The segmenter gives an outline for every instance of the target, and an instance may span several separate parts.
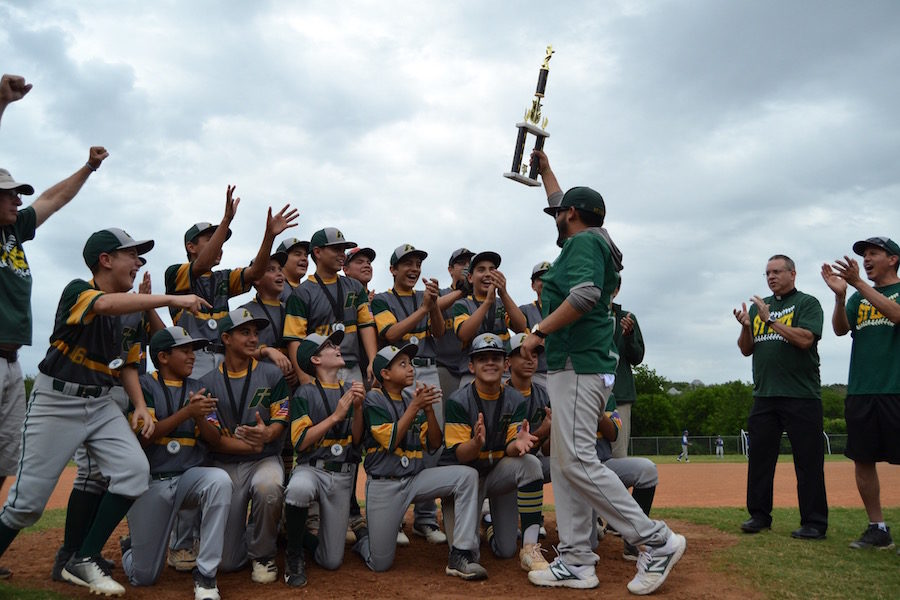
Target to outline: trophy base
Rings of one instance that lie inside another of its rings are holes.
[[[545,138],[550,137],[550,134],[545,130],[527,121],[523,121],[516,124],[516,128],[525,129],[530,133],[538,137]]]
[[[535,180],[516,172],[509,172],[502,174],[507,178],[511,179],[526,185],[533,187],[539,187],[542,185],[540,181]]]

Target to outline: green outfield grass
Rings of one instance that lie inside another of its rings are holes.
[[[714,554],[711,559],[713,568],[739,576],[770,598],[863,599],[886,599],[900,597],[900,558],[895,551],[866,551],[849,549],[848,544],[861,534],[868,522],[863,509],[834,508],[830,510],[827,540],[803,541],[790,538],[790,532],[800,526],[798,509],[774,509],[773,514],[773,527],[771,531],[755,535],[741,534],[738,525],[747,518],[744,508],[668,508],[653,510],[653,516],[665,519],[678,519],[711,526],[736,536],[737,544]],[[900,507],[884,510],[887,523],[900,524]]]

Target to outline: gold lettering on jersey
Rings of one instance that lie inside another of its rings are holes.
[[[16,275],[21,278],[26,279],[31,277],[30,267],[27,263],[24,251],[17,243],[15,235],[10,235],[4,241],[2,248],[0,248],[0,268],[6,268]]]
[[[865,327],[874,326],[889,326],[893,328],[894,324],[866,299],[862,297],[857,312],[856,329],[859,330]],[[886,296],[888,300],[896,302],[900,293],[895,293],[890,296]]]
[[[760,318],[758,314],[754,316],[753,327],[754,342],[775,341],[779,341],[786,342],[783,336],[777,333]],[[795,305],[776,311],[770,312],[775,319],[786,326],[791,327],[793,322]]]
[[[262,402],[269,396],[272,394],[270,388],[258,388],[254,394],[249,406],[252,408],[258,406]]]

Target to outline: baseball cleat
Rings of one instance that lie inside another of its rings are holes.
[[[251,579],[254,583],[266,584],[275,582],[278,574],[277,567],[273,559],[267,559],[257,560],[252,560]]]
[[[88,557],[80,558],[73,555],[62,570],[62,578],[66,581],[89,588],[91,593],[107,596],[120,596],[125,594],[125,588],[114,580],[100,565],[95,557]]]
[[[453,547],[450,552],[449,560],[445,572],[448,575],[459,577],[465,580],[482,580],[488,577],[487,571],[481,565],[474,561],[474,557],[472,552],[458,549]]]
[[[62,572],[65,566],[71,557],[73,553],[61,546],[56,553],[51,572],[51,578],[53,581],[62,582],[66,581],[62,576]]]
[[[447,539],[446,535],[436,526],[429,524],[422,525],[413,525],[413,532],[414,534],[425,538],[427,542],[437,545],[446,543]]]
[[[304,587],[307,583],[307,577],[305,569],[305,563],[303,551],[296,552],[287,551],[285,555],[285,564],[284,581],[288,586],[297,588]]]
[[[196,565],[197,553],[191,548],[185,549],[170,549],[168,555],[167,562],[169,566],[180,572],[188,572],[193,570]]]
[[[209,577],[202,575],[196,567],[193,571],[194,591],[194,596],[195,600],[220,600],[221,597],[217,585],[215,577]]]
[[[849,547],[855,549],[873,549],[888,550],[894,548],[894,544],[891,536],[889,527],[884,530],[880,529],[877,524],[870,524],[863,533],[860,538],[849,544]]]
[[[528,573],[528,579],[534,585],[546,587],[565,587],[579,589],[590,589],[598,586],[599,582],[593,565],[571,566],[563,562],[558,556],[547,568],[540,570],[533,570]]]
[[[665,581],[672,569],[682,556],[686,548],[686,540],[683,535],[672,533],[664,545],[659,547],[649,547],[638,556],[637,567],[638,571],[634,578],[628,583],[627,588],[630,592],[636,595],[647,595],[658,589]]]
[[[543,550],[540,543],[524,544],[519,553],[520,565],[523,570],[528,571],[543,570],[549,568],[549,564],[545,559],[543,555]]]

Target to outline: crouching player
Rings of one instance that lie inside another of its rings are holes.
[[[441,464],[457,463],[474,467],[479,473],[479,507],[485,497],[489,499],[492,524],[485,532],[492,550],[500,559],[515,556],[518,536],[516,514],[520,518],[523,543],[519,555],[521,567],[527,571],[547,568],[538,539],[543,498],[543,478],[540,460],[529,452],[538,438],[530,433],[525,413],[527,405],[522,395],[511,387],[502,384],[506,355],[504,344],[499,336],[490,333],[477,336],[471,344],[469,368],[476,380],[454,392],[445,404],[445,438],[446,450]],[[444,503],[443,508],[445,523],[453,518],[453,510]]]
[[[193,573],[195,600],[219,600],[216,575],[222,555],[225,524],[231,501],[232,483],[227,473],[221,469],[202,466],[206,457],[206,444],[216,444],[220,435],[215,415],[216,399],[205,394],[198,381],[189,378],[194,364],[194,351],[207,345],[207,340],[192,338],[183,328],[175,326],[160,330],[152,336],[150,343],[151,360],[157,369],[156,373],[141,375],[140,382],[147,407],[156,425],[150,438],[142,442],[150,465],[151,479],[150,487],[132,506],[128,513],[130,537],[122,540],[122,566],[132,585],[152,585],[157,581],[164,566],[167,543],[179,509],[183,507],[199,507],[202,515],[198,555]]]
[[[230,312],[217,323],[225,350],[225,360],[221,365],[201,378],[199,383],[219,400],[216,410],[223,433],[211,449],[210,464],[226,471],[231,478],[233,486],[231,504],[224,530],[224,543],[221,567],[222,571],[234,571],[251,562],[251,580],[257,583],[273,583],[277,578],[277,568],[275,562],[277,531],[282,512],[284,467],[280,455],[288,419],[289,389],[280,369],[271,363],[255,361],[252,357],[258,349],[258,330],[268,325],[266,319],[255,319],[245,308]]]
[[[345,334],[337,330],[327,337],[317,334],[307,335],[300,343],[297,353],[297,363],[314,381],[299,388],[291,400],[290,412],[292,444],[297,454],[297,460],[285,493],[287,541],[284,579],[290,587],[303,587],[307,582],[303,549],[303,541],[310,504],[318,500],[320,521],[314,558],[319,565],[330,570],[337,569],[342,563],[346,532],[349,520],[350,498],[356,484],[355,467],[359,457],[352,447],[360,444],[364,433],[362,406],[366,390],[360,381],[346,385],[338,379],[338,373],[345,365],[339,346]],[[357,549],[368,546],[367,535],[363,526],[357,533]]]
[[[424,452],[434,453],[442,446],[442,435],[433,407],[441,400],[439,387],[418,385],[413,395],[403,390],[414,383],[415,371],[412,361],[419,347],[409,343],[401,347],[386,346],[377,353],[373,362],[374,373],[383,388],[371,390],[367,395],[364,406],[367,452],[364,465],[368,478],[366,486],[366,506],[370,544],[369,568],[378,572],[388,570],[394,561],[398,528],[410,504],[441,498],[443,506],[453,503],[458,513],[454,528],[447,527],[448,538],[452,538],[446,574],[469,580],[486,579],[487,571],[477,563],[478,475],[473,469],[459,465],[425,468]]]
[[[612,458],[612,444],[617,438],[622,423],[616,409],[615,397],[611,395],[598,423],[596,448],[598,457],[603,464],[617,475],[626,488],[632,488],[632,496],[645,515],[649,516],[658,482],[658,471],[656,466],[651,460],[641,457]],[[639,549],[623,539],[624,547],[623,556],[626,560],[637,561],[640,554]],[[593,548],[596,548],[598,538],[596,530],[591,537]],[[597,514],[592,520],[593,528],[597,527]]]

